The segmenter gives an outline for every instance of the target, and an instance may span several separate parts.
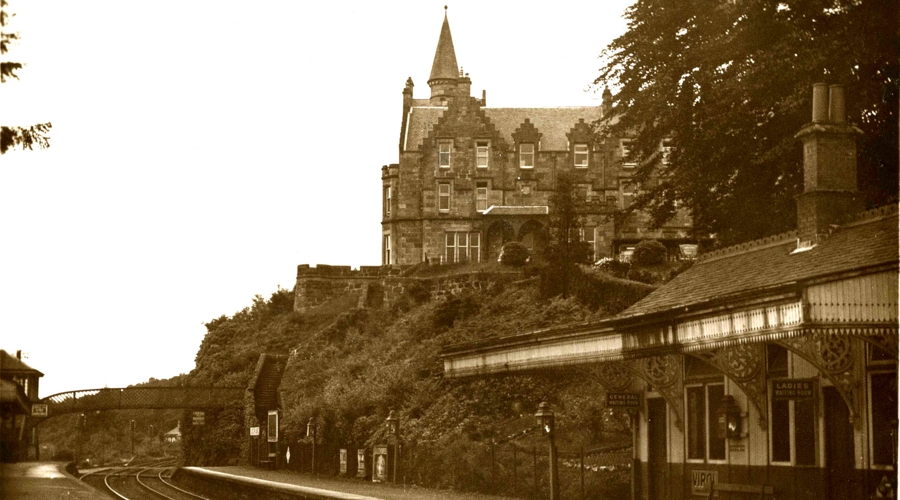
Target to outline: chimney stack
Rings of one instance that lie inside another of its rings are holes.
[[[21,360],[22,356],[22,352],[21,350],[17,350],[16,355],[17,359],[20,360]]]
[[[856,138],[863,133],[858,127],[847,123],[843,85],[813,84],[812,121],[803,127],[795,136],[803,142],[804,192],[797,197],[798,219],[797,226],[801,242],[814,243],[828,233],[832,226],[836,225],[849,215],[862,210],[861,198],[857,195]]]

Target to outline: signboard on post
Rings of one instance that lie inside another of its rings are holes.
[[[268,410],[267,429],[267,438],[268,442],[278,442],[278,414],[277,410]]]
[[[634,408],[636,409],[640,407],[640,395],[636,393],[607,393],[607,407],[614,408]]]
[[[366,449],[357,449],[357,478],[366,478],[366,464],[365,460],[366,456]]]
[[[34,417],[48,417],[48,404],[32,404],[31,415]]]
[[[193,411],[192,414],[192,425],[196,426],[205,425],[205,412],[201,411]]]
[[[710,491],[710,486],[713,482],[718,484],[718,471],[691,470],[692,484],[691,490],[693,495],[698,495],[707,496]]]
[[[388,445],[376,445],[373,449],[373,465],[372,482],[386,482],[388,479],[389,466],[388,459]]]
[[[339,449],[340,462],[340,466],[339,473],[343,476],[347,475],[348,460],[347,449]]]
[[[773,381],[773,390],[772,397],[773,401],[806,400],[815,398],[816,390],[816,386],[814,380],[810,379],[778,379]]]
[[[250,436],[253,437],[258,437],[260,434],[260,429],[259,425],[254,427],[250,427]]]

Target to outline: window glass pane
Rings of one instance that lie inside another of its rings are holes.
[[[772,433],[771,437],[772,443],[772,460],[778,462],[790,462],[790,442],[789,401],[771,401],[772,417]]]
[[[705,458],[705,400],[703,392],[703,387],[689,387],[687,390],[688,452],[688,458],[695,459],[701,459]]]
[[[894,357],[882,348],[869,344],[870,361],[874,362],[881,361],[897,361]]]
[[[894,421],[898,418],[897,407],[897,373],[879,373],[871,375],[872,427],[873,432],[872,441],[874,464],[881,465],[892,465],[896,444],[895,438],[891,435],[895,425]]]
[[[588,148],[586,144],[576,144],[574,148],[575,156],[575,166],[588,166]]]
[[[449,232],[447,233],[446,234],[446,246],[451,247],[455,246],[455,233]]]
[[[794,405],[795,437],[795,461],[796,465],[816,465],[816,459],[815,409],[815,402],[811,399],[806,400],[795,400]]]
[[[534,144],[521,144],[519,152],[520,160],[520,167],[533,167],[534,163]]]
[[[707,421],[709,425],[708,433],[709,435],[709,459],[716,460],[725,460],[725,438],[721,439],[717,438],[717,411],[721,405],[722,400],[724,396],[724,385],[710,385],[708,388],[708,397],[709,401],[708,408],[708,416]]]
[[[445,167],[450,165],[450,161],[451,145],[449,142],[444,142],[439,144],[439,160],[440,166]]]
[[[767,344],[767,370],[770,376],[782,376],[786,377],[788,373],[788,356],[787,349],[779,345],[771,344]]]

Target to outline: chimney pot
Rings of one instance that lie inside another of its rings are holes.
[[[843,85],[836,84],[829,87],[829,117],[830,121],[838,123],[844,123],[846,119],[844,89]]]
[[[813,87],[812,118],[812,122],[820,122],[828,120],[828,86],[824,83],[815,83]]]
[[[22,352],[21,350],[17,350],[16,356],[18,360],[21,360],[22,356]]]

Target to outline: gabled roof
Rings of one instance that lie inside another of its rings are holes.
[[[586,107],[524,108],[483,108],[485,115],[491,122],[503,139],[510,144],[514,143],[512,135],[524,122],[527,117],[541,135],[540,151],[566,151],[568,147],[567,133],[582,119],[589,124],[601,118],[601,110],[599,106],[588,106]],[[407,123],[408,131],[403,151],[416,151],[428,133],[437,123],[446,107],[413,107],[410,111]]]
[[[634,318],[757,292],[845,272],[898,262],[898,217],[896,204],[867,212],[859,219],[838,228],[829,236],[808,250],[797,252],[797,234],[792,232],[727,248],[705,255],[693,266],[613,319]]]
[[[32,374],[36,374],[41,378],[44,374],[37,370],[32,368],[13,355],[11,355],[4,350],[0,350],[0,372],[5,373],[9,373],[24,374],[28,373]]]
[[[459,74],[459,67],[457,63],[448,21],[445,8],[445,16],[441,30],[430,76],[429,81],[437,79],[457,79]]]

